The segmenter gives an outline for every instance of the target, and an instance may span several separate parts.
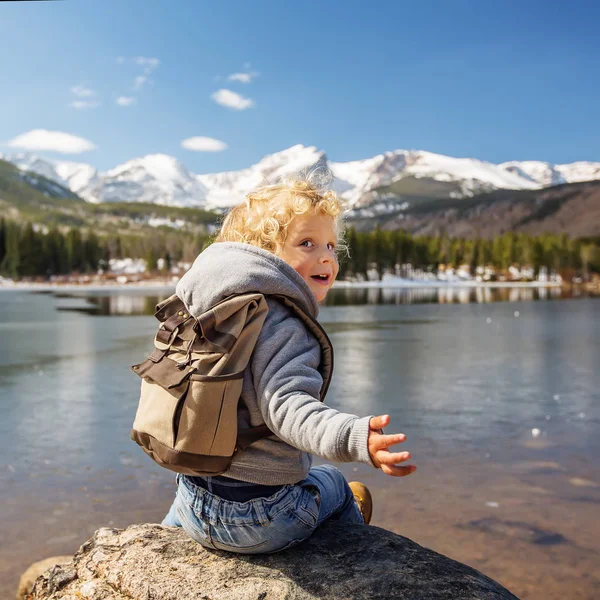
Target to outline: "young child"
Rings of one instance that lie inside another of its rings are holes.
[[[326,519],[369,524],[373,505],[367,487],[355,481],[349,485],[339,470],[329,465],[311,467],[313,454],[330,461],[366,463],[394,477],[412,474],[417,467],[398,465],[411,458],[408,452],[390,453],[388,447],[406,440],[404,434],[384,435],[382,429],[390,423],[387,415],[361,418],[329,408],[318,399],[323,380],[319,370],[321,347],[294,312],[276,299],[268,298],[269,311],[245,374],[238,420],[241,428],[266,424],[274,435],[259,441],[236,454],[229,469],[221,476],[208,477],[176,476],[178,488],[175,500],[162,525],[183,527],[190,536],[204,547],[246,554],[278,552],[308,538]],[[248,195],[245,203],[234,208],[226,218],[215,243],[202,252],[177,286],[177,294],[195,317],[231,294],[250,292],[287,295],[314,317],[318,316],[318,303],[324,300],[338,273],[341,204],[333,191],[322,191],[308,180],[295,180],[263,187]]]

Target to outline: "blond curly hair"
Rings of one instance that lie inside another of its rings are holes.
[[[245,202],[233,208],[226,216],[215,241],[222,242],[228,241],[246,243],[277,254],[283,249],[287,235],[288,227],[294,217],[307,214],[317,214],[333,217],[336,234],[338,253],[345,250],[340,216],[343,211],[343,204],[335,192],[320,185],[310,175],[286,178],[276,184],[262,186],[247,195]]]

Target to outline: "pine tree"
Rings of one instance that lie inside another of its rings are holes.
[[[440,262],[441,246],[441,239],[438,235],[434,237],[428,238],[428,263],[436,270]]]
[[[171,272],[172,262],[171,256],[168,250],[166,250],[164,256],[164,263],[163,270],[167,273]]]
[[[373,233],[370,234],[370,246],[369,261],[375,268],[377,270],[378,278],[381,281],[383,277],[383,273],[386,266],[386,255],[384,234],[378,225]]]
[[[64,238],[56,228],[51,228],[44,237],[43,242],[43,250],[45,262],[45,271],[47,276],[65,273],[67,272],[67,260],[65,248]]]
[[[86,272],[96,272],[102,256],[102,250],[98,238],[91,230],[83,243],[83,267]]]
[[[519,257],[518,261],[521,267],[527,268],[531,268],[533,265],[533,246],[531,237],[523,234],[519,238],[518,244],[519,250]]]
[[[593,243],[581,244],[580,252],[584,275],[586,279],[589,277],[590,271],[600,272],[600,246]]]
[[[504,258],[505,260],[504,247],[504,240],[503,236],[498,236],[493,240],[492,245],[492,252],[491,261],[494,266],[499,269],[503,270],[509,265],[505,265]]]
[[[20,227],[15,223],[7,222],[5,232],[5,254],[1,263],[0,264],[0,273],[11,278],[17,278],[19,274],[20,257],[19,252]]]
[[[151,245],[146,254],[146,271],[150,273],[156,271],[157,267],[157,254]]]
[[[455,269],[459,267],[462,263],[463,252],[462,251],[462,240],[458,239],[452,240],[450,245],[449,260],[450,265]]]
[[[446,264],[450,261],[451,242],[447,235],[443,234],[440,238],[440,247],[438,259],[439,264],[440,263]]]
[[[534,278],[536,278],[539,274],[541,267],[545,265],[543,244],[539,236],[531,239],[532,253],[532,264],[534,271]]]
[[[501,249],[500,254],[501,265],[503,269],[507,269],[515,262],[517,262],[515,256],[514,237],[514,233],[507,233],[502,236],[502,245]]]
[[[20,259],[19,266],[19,275],[31,277],[43,274],[42,253],[42,242],[41,235],[36,232],[31,223],[27,223],[21,234],[19,241],[19,255]]]
[[[470,274],[475,275],[475,271],[476,265],[474,265],[476,252],[475,251],[475,241],[471,240],[464,240],[463,245],[463,252],[462,263],[469,265]]]
[[[71,272],[81,272],[85,270],[85,260],[82,237],[79,229],[75,228],[71,228],[68,232],[66,238],[66,246],[68,261],[68,270]]]
[[[6,254],[6,222],[3,216],[0,220],[0,264],[1,264]]]

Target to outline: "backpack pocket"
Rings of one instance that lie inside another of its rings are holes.
[[[242,388],[244,371],[233,374],[214,376],[194,374],[189,375],[189,385],[184,396],[180,398],[174,421],[175,450],[182,452],[205,456],[231,457],[235,451],[238,430],[237,425],[237,410]]]
[[[178,363],[166,357],[156,362],[150,358],[131,369],[142,378],[141,397],[133,427],[135,431],[150,436],[163,445],[181,454],[210,457],[231,457],[235,451],[238,431],[237,410],[242,388],[244,371],[223,375],[203,375],[195,373],[195,368],[189,365],[182,369],[178,367]]]
[[[159,362],[155,362],[149,359],[138,365],[131,367],[142,379],[140,400],[133,426],[134,430],[140,433],[149,435],[165,446],[172,448],[175,442],[174,427],[174,418],[180,400],[185,397],[189,387],[189,369],[179,370],[174,361],[165,358]]]

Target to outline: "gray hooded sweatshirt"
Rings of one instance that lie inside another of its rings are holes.
[[[238,427],[267,425],[274,435],[257,442],[237,454],[225,476],[251,483],[267,485],[293,484],[305,478],[312,464],[312,454],[331,461],[372,463],[368,451],[369,417],[361,418],[329,408],[319,400],[323,379],[318,370],[321,352],[320,344],[291,310],[273,298],[267,298],[269,311],[244,376],[242,395],[243,404],[238,412]],[[319,310],[318,304],[308,285],[290,265],[270,252],[243,243],[224,242],[211,245],[198,256],[191,268],[178,283],[176,292],[193,316],[197,317],[218,302],[233,294],[255,292],[288,296],[301,305],[307,313],[316,318]]]

